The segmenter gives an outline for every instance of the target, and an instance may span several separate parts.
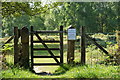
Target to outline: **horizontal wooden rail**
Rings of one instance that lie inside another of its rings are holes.
[[[48,41],[44,40],[43,42],[44,42],[47,43],[60,43],[60,41],[58,41],[46,40]],[[43,43],[40,41],[33,41],[33,43]]]
[[[57,63],[33,63],[33,65],[37,65],[41,66],[45,65],[43,66],[54,65],[61,65]]]
[[[10,36],[7,40],[2,46],[2,47],[6,45],[5,44],[9,43],[14,37],[15,36]]]
[[[33,58],[54,58],[51,56],[33,56]],[[59,56],[55,56],[53,57],[60,58],[60,56]]]
[[[87,35],[85,35],[87,39],[88,38],[90,40],[101,50],[108,56],[111,58],[113,58],[113,56],[111,55],[101,46],[92,38]]]
[[[45,48],[44,48],[33,48],[33,50],[49,50]],[[49,48],[50,51],[51,50],[61,50],[58,48]]]
[[[65,31],[35,31],[32,33],[63,33]]]

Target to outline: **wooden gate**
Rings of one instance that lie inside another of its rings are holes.
[[[35,31],[33,30],[33,26],[31,26],[31,67],[33,70],[33,66],[37,65],[41,66],[40,65],[44,66],[42,65],[61,65],[59,64],[63,63],[63,26],[60,26],[60,31]],[[57,33],[59,33],[60,40],[56,41],[58,40],[50,41],[52,40],[43,40],[39,34],[43,34],[42,33],[50,34],[54,33],[52,34]],[[34,58],[47,58],[45,59],[49,58],[53,58],[54,59],[56,63],[34,63]],[[48,55],[44,56],[35,56],[33,55],[35,50],[47,50],[50,55],[51,56],[46,56]],[[49,48],[46,43],[51,43],[52,44],[57,43],[61,43],[59,45],[61,46],[58,48]],[[38,49],[34,48],[34,43],[43,43],[41,44],[45,47],[43,48],[36,48]],[[55,56],[52,51],[53,50],[59,50],[60,52],[60,56]],[[34,34],[38,39],[39,41],[34,40],[33,38]],[[59,57],[60,60],[58,60]]]

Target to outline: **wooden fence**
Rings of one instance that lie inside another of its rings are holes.
[[[24,27],[22,29],[18,29],[18,27],[14,27],[14,64],[17,65],[22,66],[20,67],[28,68],[29,66],[29,32],[28,28]],[[21,40],[18,39],[21,37]]]
[[[22,29],[18,29],[18,27],[14,27],[14,36],[12,36],[6,41],[8,42],[5,42],[5,44],[9,43],[13,38],[14,40],[14,64],[17,65],[18,65],[25,68],[29,68],[29,32],[28,28],[24,27]],[[91,37],[85,33],[85,28],[83,25],[80,30],[81,34],[80,33],[81,39],[80,41],[81,45],[80,43],[81,47],[81,59],[80,63],[85,64],[86,58],[85,43],[86,38],[92,42],[101,50],[106,54],[104,55],[110,56],[108,57],[112,58],[114,57],[107,52],[109,51],[107,51],[101,46]],[[120,43],[119,45],[120,41],[120,33],[118,30],[116,33],[118,45],[119,46],[118,48],[118,52],[120,52]],[[64,33],[60,34],[61,39],[60,46],[63,46],[63,34]],[[63,47],[61,47],[61,49],[60,49],[62,54],[61,55],[61,63],[63,63]],[[69,55],[70,54],[66,55],[70,58],[71,55],[73,57],[72,62],[74,59],[74,49],[73,51],[72,49],[73,54]],[[60,31],[56,31],[57,33],[61,31],[65,32],[63,30],[63,28],[61,28]],[[72,48],[69,48],[70,51],[67,52],[70,52],[71,50],[71,49]],[[72,46],[67,46],[70,47],[71,47]],[[119,55],[118,57],[120,57]],[[73,45],[74,47],[74,44]],[[32,52],[32,49],[31,50]]]

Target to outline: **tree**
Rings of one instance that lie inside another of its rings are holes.
[[[33,16],[38,15],[42,13],[44,13],[48,10],[52,8],[57,7],[59,5],[61,5],[61,3],[56,2],[51,4],[47,4],[43,6],[41,3],[42,2],[3,2],[2,5],[2,15],[3,17],[7,17],[11,15],[18,16],[26,14],[30,16]]]

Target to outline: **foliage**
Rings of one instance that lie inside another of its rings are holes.
[[[8,51],[13,51],[13,44],[9,43],[10,44],[5,44],[5,45],[2,50],[2,52],[6,53],[10,52]],[[12,52],[8,53],[10,54]]]
[[[88,65],[89,66],[77,66],[73,68],[66,73],[68,77],[75,78],[101,78],[99,77],[108,78],[119,78],[120,76],[117,71],[118,67],[108,66],[100,65],[96,65],[92,66]],[[69,75],[71,76],[68,76]]]
[[[76,27],[78,35],[80,26],[85,26],[86,28],[86,32],[113,32],[120,29],[119,26],[119,6],[120,8],[119,3],[109,2],[102,3],[100,2],[97,3],[93,2],[87,3],[77,2],[57,2],[49,4],[43,5],[42,6],[41,2],[3,2],[2,5],[2,13],[3,19],[2,30],[3,36],[8,35],[12,35],[13,27],[16,26],[20,27],[27,26],[30,30],[30,25],[33,25],[35,29],[48,30],[59,30],[59,26],[62,25],[64,26],[64,29],[67,29],[70,24],[71,26],[71,24]]]
[[[47,75],[41,76],[43,75],[37,75],[33,73],[32,74],[29,70],[25,70],[21,68],[16,68],[5,70],[2,71],[2,77],[5,78],[99,78],[97,79],[102,78],[112,78],[116,79],[120,78],[120,77],[119,73],[120,69],[118,66],[110,66],[98,65],[90,66],[92,65],[88,65],[82,66],[78,65],[73,67],[68,67],[69,70],[63,71],[65,70],[61,68],[64,68],[62,67],[57,70],[56,71],[53,75],[49,76]],[[60,74],[54,74],[56,73],[62,73]],[[66,64],[66,66],[70,66],[68,65]],[[60,72],[65,72],[63,73]]]
[[[2,69],[7,69],[7,68],[12,66],[14,64],[12,63],[13,61],[8,60],[11,58],[7,59],[8,57],[5,56],[12,55],[13,51],[12,53],[13,49],[13,44],[5,44],[4,48],[2,50],[1,48],[2,54],[0,56],[2,59],[1,58],[2,62]],[[11,57],[12,59],[12,56]]]
[[[12,68],[14,69],[10,69],[4,70],[2,72],[2,77],[5,78],[33,78],[38,77],[38,76],[32,73],[28,70],[26,70],[18,68]]]
[[[73,68],[69,67],[69,70],[65,72],[64,71],[66,70],[61,67],[62,68],[58,68],[58,72],[62,71],[61,72],[63,71],[64,73],[65,74],[61,77],[66,78],[102,78],[100,77],[105,78],[119,78],[120,77],[119,72],[118,68],[119,69],[118,65],[117,67],[110,66],[100,65],[94,65],[90,66],[92,65],[88,65],[80,66],[82,65],[78,65],[73,67],[71,67]],[[55,73],[57,73],[56,71]]]
[[[54,75],[49,76],[47,75],[41,76],[43,75],[37,75],[33,73],[32,73],[28,70],[24,70],[24,69],[17,67],[15,67],[11,64],[13,63],[11,58],[14,56],[12,54],[10,57],[6,56],[8,60],[6,60],[8,64],[9,63],[11,67],[9,67],[9,65],[7,70],[2,70],[2,72],[1,72],[3,76],[1,77],[6,78],[120,78],[119,71],[120,73],[120,69],[119,66],[108,65],[109,63],[105,66],[104,64],[100,65],[90,64],[92,65],[87,65],[81,66],[83,65],[79,65],[71,64],[73,65],[64,64],[56,70],[53,74]],[[104,62],[106,58],[107,60],[107,57],[103,55],[105,54],[103,53],[97,48],[93,45],[89,45],[86,50],[87,53],[86,54],[87,58],[86,58],[88,61],[86,62],[90,62],[90,59],[89,61],[88,59],[88,58],[93,60],[95,63],[103,60]],[[113,52],[111,51],[111,54],[115,52],[115,50],[117,47],[118,46],[113,46],[110,44],[106,47],[108,51],[109,50],[113,49],[111,50],[113,50]],[[34,59],[34,60],[36,63],[42,61],[51,62],[54,60],[49,59],[45,60],[47,59],[42,60],[40,59]],[[40,55],[40,53],[43,55],[48,55],[47,53],[43,52],[38,52],[38,51],[33,55]],[[50,47],[58,47],[59,44],[46,44]],[[78,60],[80,57],[79,58],[80,52],[76,52],[74,53],[78,55],[75,58]],[[39,48],[43,46],[41,45],[35,44],[34,46],[35,48]],[[64,52],[65,53],[64,60],[64,62],[67,55],[66,54],[66,49]],[[55,37],[55,40],[59,37],[55,36],[50,36],[51,38]],[[107,39],[105,35],[104,34],[103,40]],[[42,38],[48,39],[47,38],[47,37],[43,35]],[[55,55],[58,55],[59,52],[55,52]],[[102,35],[103,37],[103,34],[102,33],[99,37],[98,35],[99,38]],[[54,68],[55,67],[51,67],[50,69]],[[91,56],[90,54],[92,54],[92,58]],[[34,39],[36,40],[35,36]],[[66,44],[67,43],[63,44],[66,45]],[[47,69],[45,68],[44,68],[45,70]],[[48,38],[49,40],[49,37]],[[97,59],[99,60],[96,60]]]
[[[43,5],[42,6],[41,2],[2,2],[2,16],[4,17],[8,17],[12,15],[17,16],[23,15],[26,14],[32,16],[42,13],[45,13],[47,10],[57,6],[61,4],[56,2],[56,3],[49,4]]]

